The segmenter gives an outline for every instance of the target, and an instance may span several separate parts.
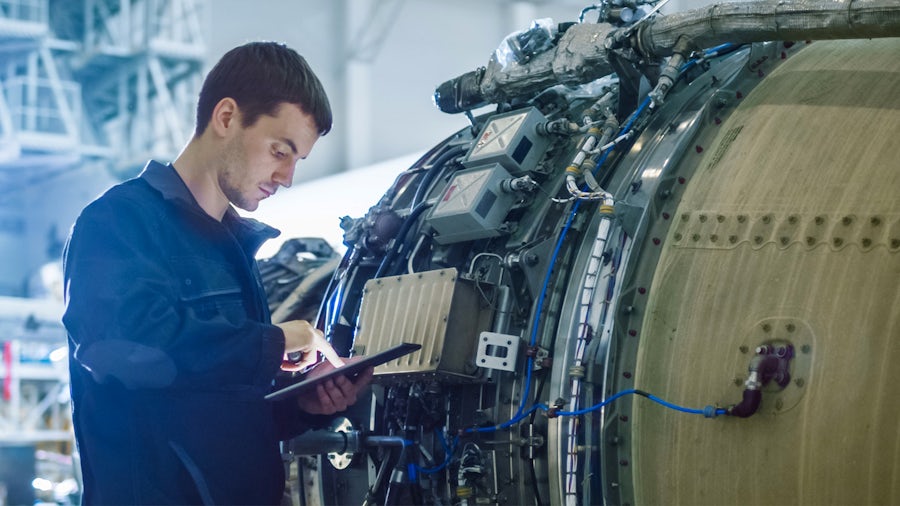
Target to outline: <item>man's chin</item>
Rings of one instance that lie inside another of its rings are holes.
[[[233,203],[234,206],[245,211],[249,212],[253,212],[257,210],[259,206],[259,200],[252,200],[250,201],[246,201],[238,203]]]

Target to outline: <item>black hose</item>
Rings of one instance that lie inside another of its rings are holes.
[[[425,174],[413,197],[410,208],[414,208],[426,195],[431,184],[446,163],[451,159],[463,153],[466,148],[462,145],[457,145],[452,147],[437,157],[430,168]]]
[[[759,390],[748,389],[744,389],[742,402],[728,409],[727,414],[731,416],[746,418],[754,414],[758,409],[761,402],[762,392]]]
[[[413,208],[407,217],[394,239],[393,244],[389,251],[387,252],[373,278],[383,277],[384,272],[395,258],[400,248],[404,241],[406,235],[412,226],[417,220],[420,215],[426,210],[431,207],[431,204],[424,202]]]
[[[758,354],[751,359],[749,367],[750,378],[747,383],[747,387],[743,393],[742,401],[738,404],[729,408],[726,413],[731,416],[735,416],[745,418],[753,415],[758,409],[760,405],[762,396],[761,388],[770,381],[777,370],[779,366],[779,359],[774,355],[768,355]]]

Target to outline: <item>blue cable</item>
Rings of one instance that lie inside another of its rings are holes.
[[[636,389],[627,389],[617,393],[601,402],[590,407],[574,411],[558,411],[556,414],[560,416],[576,416],[597,410],[626,395],[635,394],[643,396],[667,408],[686,413],[693,414],[703,415],[708,418],[712,418],[727,413],[725,409],[712,406],[707,406],[702,409],[687,408],[664,400],[652,394]]]

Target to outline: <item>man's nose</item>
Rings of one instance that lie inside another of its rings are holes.
[[[287,163],[280,167],[275,173],[273,177],[273,181],[286,188],[291,187],[296,164],[292,162],[291,163]]]

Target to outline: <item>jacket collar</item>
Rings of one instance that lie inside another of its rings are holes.
[[[166,200],[178,201],[195,211],[206,215],[177,172],[172,164],[163,164],[154,160],[150,160],[141,173],[139,177],[160,193]],[[263,243],[267,240],[279,236],[281,232],[277,229],[252,218],[241,217],[232,206],[229,206],[221,223],[233,233],[240,244],[252,257]]]

